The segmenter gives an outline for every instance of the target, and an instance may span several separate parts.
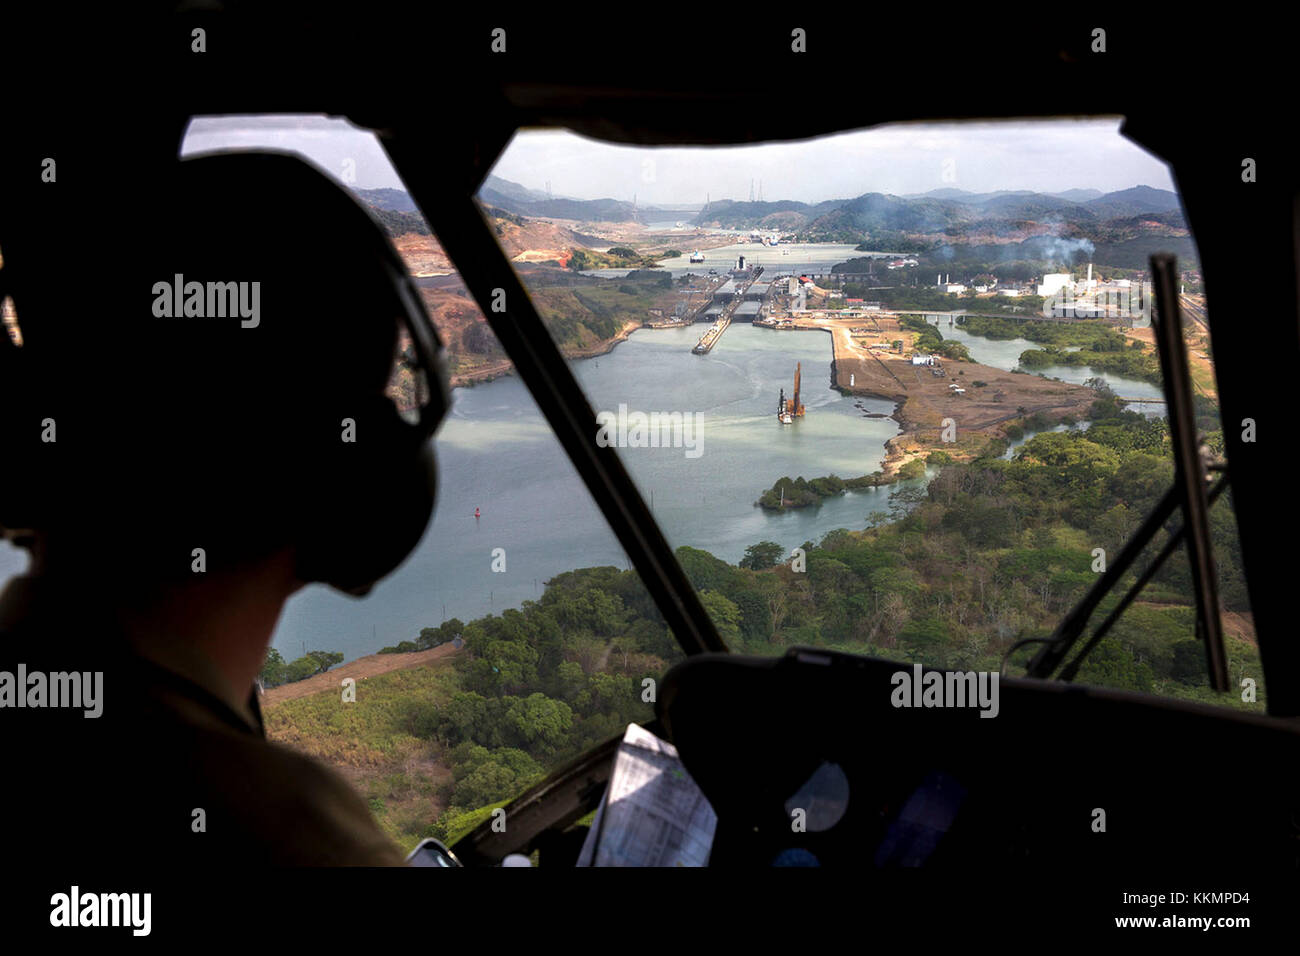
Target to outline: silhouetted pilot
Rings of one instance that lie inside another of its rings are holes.
[[[430,437],[448,402],[437,341],[391,244],[351,197],[301,160],[284,155],[244,154],[179,161],[169,181],[132,184],[140,219],[124,226],[146,242],[115,241],[112,223],[96,223],[110,267],[95,268],[103,284],[67,295],[29,295],[20,315],[24,334],[21,405],[5,409],[8,474],[0,502],[0,523],[33,550],[29,573],[8,583],[0,600],[0,685],[0,721],[6,740],[5,836],[21,858],[39,865],[69,857],[71,842],[84,842],[77,855],[115,866],[400,864],[405,854],[380,830],[352,786],[312,760],[265,739],[253,685],[287,597],[311,581],[359,594],[395,568],[416,546],[433,512],[435,473]],[[402,410],[388,396],[399,353],[419,360],[398,374]]]

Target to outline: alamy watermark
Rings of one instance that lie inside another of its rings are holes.
[[[16,672],[0,671],[0,708],[59,708],[84,709],[84,718],[99,718],[103,708],[102,694],[103,672],[56,672],[28,671],[25,664],[19,663]]]
[[[1114,319],[1141,319],[1149,323],[1152,309],[1153,293],[1149,283],[1131,283],[1122,287],[1092,289],[1078,293],[1068,283],[1054,294],[1043,299],[1042,314],[1045,318]]]
[[[160,318],[213,318],[240,317],[242,328],[256,328],[260,323],[260,281],[245,282],[185,282],[183,274],[176,273],[171,282],[161,281],[154,284],[152,290],[154,295],[153,316]]]
[[[895,708],[979,707],[981,718],[993,718],[999,714],[999,672],[928,671],[923,674],[921,664],[914,664],[911,671],[897,671],[891,677],[892,686],[891,703]]]
[[[56,893],[51,898],[50,925],[56,927],[130,927],[134,936],[148,936],[151,931],[151,893],[82,893],[79,886],[73,885],[68,893]]]
[[[595,416],[599,428],[595,439],[599,447],[656,448],[665,447],[684,448],[685,458],[699,458],[702,454],[703,414],[694,412],[628,412],[627,404],[619,404],[617,413],[603,410]]]

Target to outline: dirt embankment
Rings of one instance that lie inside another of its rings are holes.
[[[413,276],[420,277],[446,274],[455,271],[450,260],[434,236],[408,233],[391,240],[394,246]]]
[[[1212,399],[1217,399],[1217,388],[1208,334],[1197,319],[1203,319],[1203,314],[1190,309],[1184,317],[1184,340],[1186,344],[1190,371],[1195,391]],[[1153,328],[1148,327],[1120,329],[1127,337],[1137,340],[1154,349],[1155,345]]]
[[[497,239],[508,258],[516,261],[533,262],[553,260],[566,262],[573,247],[589,247],[592,237],[580,236],[567,228],[543,221],[528,220],[524,227],[507,220],[498,220],[496,224],[500,229]],[[435,236],[408,233],[391,240],[412,275],[418,278],[450,274],[457,271]]]
[[[453,388],[485,383],[506,375],[512,374],[514,370],[513,363],[508,359],[499,359],[453,373],[450,377],[450,384]],[[560,351],[567,360],[590,358],[605,354],[613,350],[616,345],[627,340],[632,332],[642,327],[642,322],[628,320],[614,337],[584,348],[564,348]]]
[[[377,654],[367,655],[310,678],[276,687],[265,692],[260,700],[263,710],[269,709],[284,701],[305,697],[326,691],[341,692],[341,681],[349,677],[358,681],[392,671],[425,665],[435,660],[448,657],[455,653],[455,648],[449,643],[435,648],[411,653]]]
[[[567,226],[544,220],[527,220],[523,226],[506,220],[498,220],[496,224],[499,230],[497,238],[507,256],[514,261],[530,262],[557,261],[565,265],[573,248],[596,248],[603,244],[597,237],[580,234]]]
[[[522,226],[507,220],[497,220],[495,224],[499,230],[497,239],[508,258],[518,261],[532,262],[552,260],[566,262],[573,247],[590,247],[594,237],[580,235],[565,227],[547,221],[529,220]],[[435,236],[408,233],[391,240],[412,275],[418,278],[454,273],[456,269]]]
[[[411,233],[398,238],[394,242],[412,274],[422,279],[419,291],[427,311],[449,352],[456,360],[456,370],[449,379],[452,387],[462,387],[487,382],[513,372],[513,363],[503,355],[480,310],[434,238]],[[549,223],[530,220],[525,228],[503,220],[504,235],[499,237],[506,252],[519,262],[557,259],[564,262],[579,239],[591,240]],[[640,320],[628,320],[614,337],[579,348],[566,347],[561,350],[567,359],[589,358],[607,353],[643,324]],[[669,311],[681,293],[673,291],[665,294],[657,305]],[[532,247],[537,243],[557,244],[551,249]],[[475,324],[482,327],[467,340],[467,335]]]
[[[902,330],[895,315],[880,313],[869,318],[793,317],[797,328],[822,330],[832,335],[834,387],[847,394],[886,399],[897,403],[892,416],[904,431],[887,442],[883,472],[893,474],[906,462],[942,450],[958,460],[976,457],[991,438],[1004,438],[1006,423],[1040,412],[1052,420],[1084,417],[1095,396],[1090,388],[1006,371],[981,364],[940,359],[937,367],[912,364],[914,332]],[[888,346],[900,338],[906,343],[901,354]]]
[[[675,249],[685,253],[695,249],[708,249],[734,244],[737,238],[734,233],[725,233],[701,227],[693,227],[672,231],[652,231],[643,224],[635,222],[582,221],[553,218],[545,222],[568,230],[582,242],[576,243],[595,249],[603,249],[613,245],[630,245],[647,254]]]

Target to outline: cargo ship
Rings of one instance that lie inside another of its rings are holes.
[[[723,317],[706,331],[692,351],[695,354],[707,354],[714,346],[722,334],[728,327],[730,323],[730,317]]]

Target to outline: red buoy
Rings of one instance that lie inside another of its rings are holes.
[[[476,507],[475,512],[475,517],[478,518],[480,517],[480,511],[478,507]]]

